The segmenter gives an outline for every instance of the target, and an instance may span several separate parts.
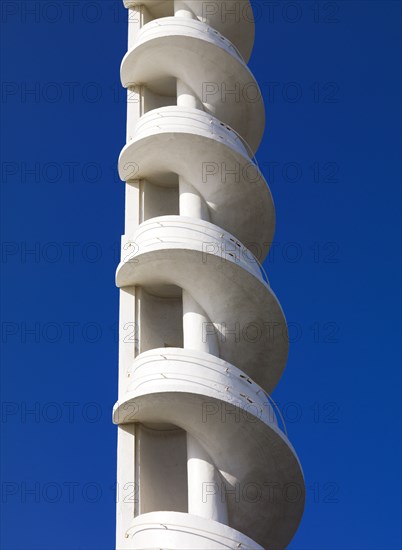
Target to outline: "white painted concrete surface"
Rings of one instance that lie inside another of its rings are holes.
[[[302,471],[296,453],[278,423],[267,394],[276,386],[285,368],[288,351],[288,334],[284,313],[260,266],[268,252],[274,234],[275,210],[268,186],[253,157],[264,132],[264,105],[257,83],[246,65],[254,41],[254,21],[249,0],[124,0],[129,12],[128,50],[121,65],[122,84],[128,89],[127,120],[127,142],[119,158],[119,174],[126,183],[125,231],[116,282],[120,289],[119,396],[112,418],[118,426],[118,487],[116,548],[123,550],[156,550],[283,549],[289,544],[303,513],[305,491]]]

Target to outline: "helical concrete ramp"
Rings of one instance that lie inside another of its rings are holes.
[[[285,316],[261,265],[274,237],[275,211],[269,187],[253,158],[264,132],[265,117],[263,101],[257,84],[246,63],[250,55],[254,37],[253,11],[248,1],[125,0],[134,24],[129,29],[129,49],[121,64],[121,81],[139,104],[129,105],[127,142],[119,158],[119,175],[126,183],[126,230],[122,240],[122,254],[115,281],[121,290],[119,397],[112,416],[119,429],[118,476],[123,482],[134,478],[135,496],[132,506],[118,502],[117,548],[147,550],[286,549],[303,515],[305,492],[303,474],[297,455],[283,430],[269,396],[282,376],[288,356],[288,335]],[[136,332],[129,346],[124,347],[124,332],[131,319]]]

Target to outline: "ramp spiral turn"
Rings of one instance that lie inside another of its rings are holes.
[[[253,158],[264,133],[264,105],[258,85],[247,66],[254,39],[254,23],[249,0],[125,0],[129,13],[129,48],[121,67],[121,79],[128,92],[127,140],[119,159],[119,175],[126,184],[126,226],[122,241],[122,259],[115,278],[120,289],[119,400],[114,409],[114,421],[118,426],[118,468],[117,549],[152,550],[282,549],[288,545],[300,521],[304,504],[304,479],[296,454],[279,425],[268,397],[281,377],[288,354],[287,326],[282,310],[256,257],[265,258],[274,233],[275,213],[270,190]]]

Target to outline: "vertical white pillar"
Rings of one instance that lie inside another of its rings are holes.
[[[227,505],[222,490],[224,486],[219,473],[201,444],[191,435],[187,433],[187,464],[188,486],[188,513],[227,524],[228,520]],[[203,310],[187,291],[183,290],[183,348],[201,351],[218,356],[219,352],[218,343],[216,335],[212,333],[207,339],[205,328],[210,321]]]
[[[181,177],[179,177],[179,209],[180,215],[208,221],[210,220],[207,205],[204,200],[194,187]]]
[[[204,200],[190,183],[179,177],[180,215],[201,219],[209,221],[209,215],[207,207]],[[177,106],[192,108],[203,110],[203,106],[201,102],[191,89],[181,80],[177,79]],[[174,0],[174,8],[175,16],[183,18],[194,19],[195,17],[189,8],[187,2],[180,0]]]
[[[177,80],[177,105],[183,107],[198,109],[203,110],[203,105],[199,99],[195,95],[193,91],[181,80]]]
[[[177,82],[177,105],[184,107],[195,108],[203,110],[203,106],[200,100],[196,96],[192,90],[182,81],[178,79]],[[183,0],[174,0],[174,13],[176,17],[184,18],[189,19],[196,19],[187,2]]]
[[[207,338],[207,333],[212,331],[207,330],[210,320],[200,306],[187,291],[183,290],[183,348],[206,352],[219,357],[218,341],[215,334],[210,334]]]
[[[227,524],[228,522],[227,505],[222,491],[223,483],[219,473],[201,444],[191,435],[187,433],[187,465],[188,487],[188,513]],[[216,334],[208,334],[207,328],[211,321],[200,306],[187,291],[183,290],[183,347],[208,353],[219,357],[219,348]],[[181,177],[179,177],[179,209],[180,215],[209,221],[209,213],[205,201],[193,186]],[[177,105],[185,107],[203,109],[202,104],[192,91],[182,81],[177,80]],[[185,7],[184,2],[175,0],[175,15],[182,17],[191,17]]]
[[[195,19],[195,15],[194,14],[190,8],[188,2],[184,0],[174,0],[174,15],[179,17],[191,19]]]
[[[116,519],[116,548],[120,550],[130,550],[130,539],[124,535],[130,526],[136,513],[137,504],[134,499],[127,499],[127,488],[137,487],[138,482],[135,469],[136,437],[136,429],[134,424],[118,426],[117,472]],[[123,399],[126,391],[128,382],[127,373],[137,353],[135,338],[126,338],[129,332],[135,333],[136,310],[137,306],[136,287],[128,287],[120,290],[119,337],[119,399]],[[123,258],[128,255],[127,243],[128,239],[140,222],[140,181],[126,182],[125,229],[122,244],[121,257]],[[132,137],[134,128],[142,113],[142,101],[140,88],[134,84],[127,91],[129,99],[127,103],[127,143]],[[129,9],[128,40],[128,48],[132,46],[144,20],[143,6],[134,6]]]
[[[228,517],[227,506],[224,495],[222,491],[222,480],[219,473],[211,461],[208,455],[198,441],[187,433],[187,460],[188,482],[188,513],[217,521],[224,524],[228,524]]]
[[[192,185],[181,177],[179,175],[179,193],[180,215],[191,217],[197,219],[201,219],[209,221],[209,215],[207,206],[204,200]],[[202,103],[199,100],[195,95],[193,91],[188,88],[181,80],[177,80],[177,105],[179,106],[198,109],[203,109]]]

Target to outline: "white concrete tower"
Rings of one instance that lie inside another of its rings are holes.
[[[126,183],[126,220],[121,262],[116,273],[120,292],[119,398],[114,410],[114,421],[118,426],[117,549],[146,550],[282,549],[288,545],[300,521],[304,504],[304,480],[297,456],[278,424],[268,396],[279,380],[287,360],[288,346],[286,322],[281,308],[256,257],[265,258],[273,238],[275,213],[270,191],[253,158],[264,132],[264,105],[258,86],[247,65],[254,39],[254,22],[249,0],[125,0],[129,13],[129,48],[121,67],[122,84],[128,89],[127,143],[119,158],[119,174]]]

